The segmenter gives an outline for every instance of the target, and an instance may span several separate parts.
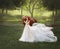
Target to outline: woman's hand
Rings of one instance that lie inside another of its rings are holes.
[[[28,25],[29,25],[30,21],[30,19],[29,21],[27,17],[26,19],[27,20],[23,22]]]

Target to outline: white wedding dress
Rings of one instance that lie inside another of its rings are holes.
[[[19,41],[26,42],[56,42],[57,40],[57,38],[52,31],[51,32],[52,27],[47,27],[46,25],[39,23],[35,23],[31,26],[26,23],[26,24],[21,37],[19,40]]]

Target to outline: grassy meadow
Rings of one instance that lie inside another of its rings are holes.
[[[57,30],[57,29],[54,30],[54,33],[58,37],[58,41],[57,42],[49,43],[47,42],[28,43],[28,42],[21,42],[21,41],[19,41],[20,36],[20,38],[24,28],[24,27],[21,21],[22,16],[20,15],[20,11],[18,11],[17,10],[12,12],[12,11],[8,11],[8,14],[6,15],[6,14],[2,15],[0,14],[0,49],[60,49],[60,32],[59,32],[60,30],[59,29]],[[44,14],[42,13],[42,15],[41,14],[39,14],[39,12],[37,14],[36,13],[34,14],[35,16],[34,16],[37,20],[39,23],[43,23],[47,25],[50,25],[52,21],[51,21],[51,17],[48,17],[51,16],[51,13],[50,12],[44,12]],[[24,10],[23,15],[29,15],[29,13],[24,11]],[[40,15],[40,16],[39,16]]]

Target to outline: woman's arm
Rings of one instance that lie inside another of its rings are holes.
[[[26,21],[23,22],[28,25],[29,25],[30,21],[30,19],[29,21],[27,17]]]

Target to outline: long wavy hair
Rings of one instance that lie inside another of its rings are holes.
[[[25,22],[23,22],[27,20],[27,17],[30,22],[29,25],[32,26],[32,24],[37,22],[38,21],[34,18],[29,17],[31,16],[26,16],[22,17],[22,22],[25,26]]]

